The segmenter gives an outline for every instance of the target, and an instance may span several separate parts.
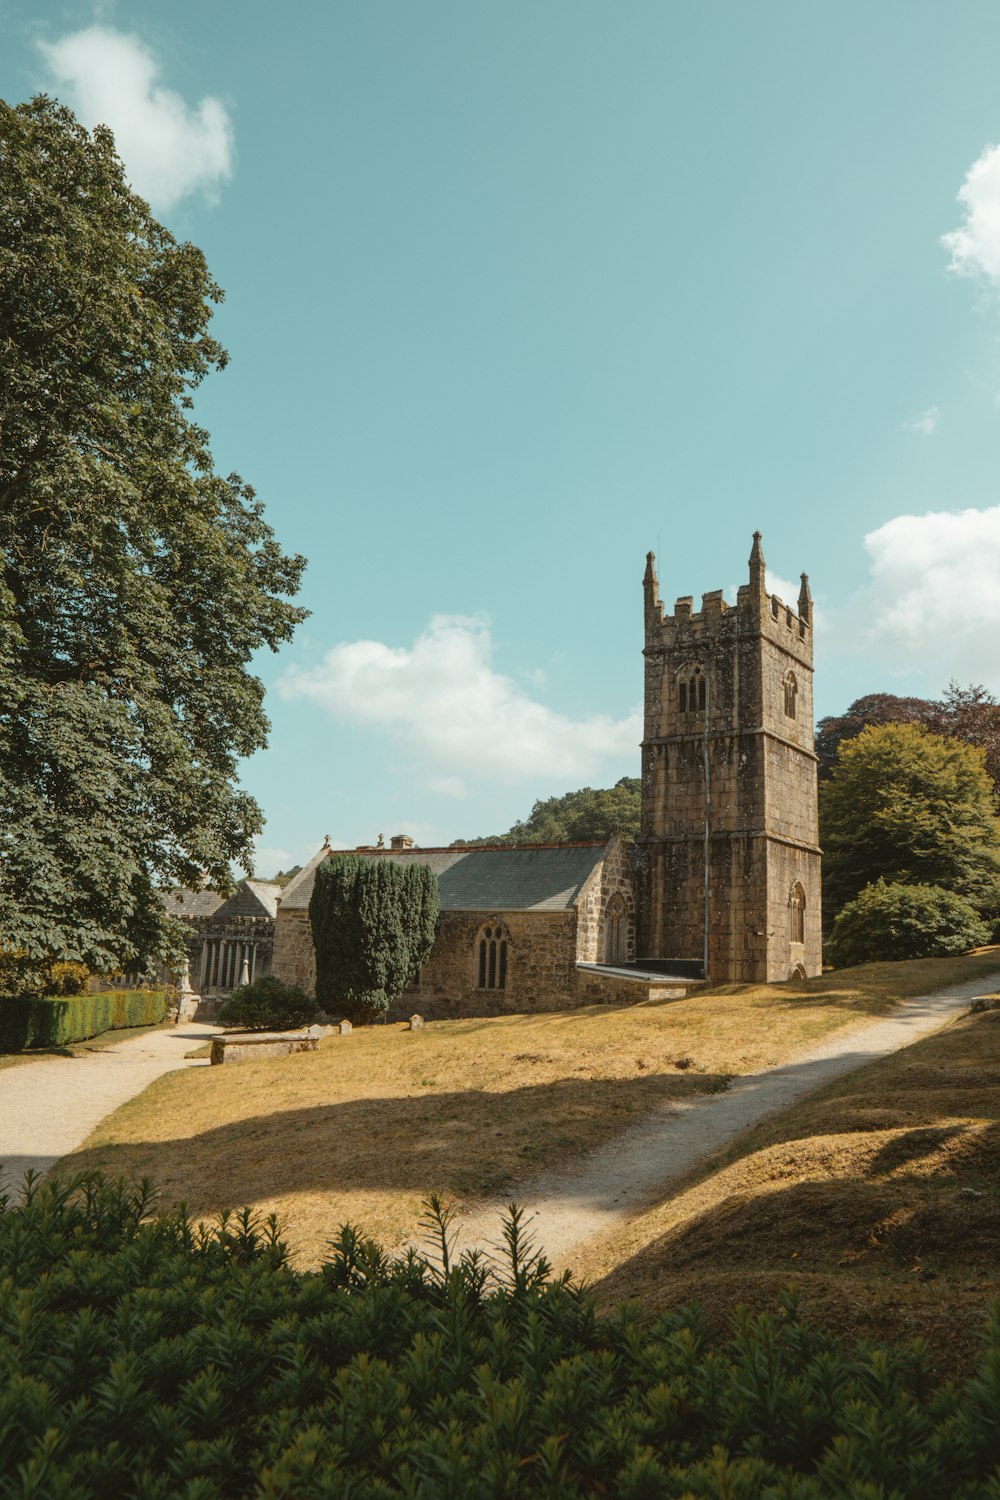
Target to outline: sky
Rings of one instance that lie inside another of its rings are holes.
[[[309,558],[300,601],[312,612],[290,645],[253,663],[266,685],[271,741],[240,773],[267,815],[256,871],[266,877],[332,842],[346,847],[405,831],[427,846],[504,830],[541,798],[639,773],[643,574],[647,549],[655,550],[664,601],[744,582],[753,530],[761,529],[772,588],[793,603],[805,569],[817,604],[815,701],[820,717],[871,691],[938,696],[952,679],[1000,691],[1000,14],[994,0],[843,0],[835,6],[780,0],[419,0],[76,3],[0,1],[0,96],[13,104],[43,90],[114,131],[129,179],[175,236],[200,244],[227,296],[214,325],[232,360],[197,396],[218,466],[252,482],[282,545]]]

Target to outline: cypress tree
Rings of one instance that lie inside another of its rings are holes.
[[[316,997],[325,1010],[337,1010],[362,1023],[384,1013],[410,981],[420,964],[426,960],[433,945],[439,908],[438,879],[428,865],[340,853],[325,861],[318,869],[309,908],[316,959]]]

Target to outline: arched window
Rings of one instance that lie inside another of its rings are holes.
[[[605,910],[604,921],[604,962],[610,965],[625,962],[627,955],[627,925],[624,899],[617,893],[610,898]]]
[[[804,914],[806,902],[804,890],[800,883],[795,883],[792,888],[789,901],[790,913],[790,939],[792,943],[804,943]]]
[[[786,675],[784,681],[784,714],[794,720],[796,716],[797,680],[794,671],[789,671]]]
[[[707,697],[706,678],[699,665],[683,668],[678,676],[678,710],[680,714],[700,712],[705,710]]]
[[[506,932],[499,923],[492,922],[481,929],[478,938],[478,988],[502,990],[506,989],[508,966],[508,940]]]

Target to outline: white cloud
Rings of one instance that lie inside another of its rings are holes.
[[[988,146],[969,170],[957,197],[965,211],[965,222],[962,227],[942,236],[942,243],[951,255],[949,269],[966,276],[983,276],[995,281],[1000,280],[1000,146]]]
[[[160,209],[170,209],[191,192],[201,192],[211,198],[232,173],[234,149],[232,125],[223,103],[206,95],[195,108],[188,105],[181,95],[157,82],[158,62],[137,36],[97,25],[69,34],[52,43],[39,43],[51,74],[54,90],[89,128],[101,122],[110,127],[133,187]]]
[[[906,430],[913,431],[925,436],[930,436],[937,430],[940,413],[938,406],[932,406],[915,418],[905,421],[902,425]]]
[[[868,650],[888,651],[897,667],[966,680],[981,680],[996,687],[1000,680],[997,642],[1000,637],[1000,505],[988,508],[898,516],[865,536],[864,545],[870,559],[871,584],[850,606],[854,614],[863,609],[867,622],[865,641]]]
[[[491,637],[488,622],[482,618],[436,615],[410,647],[393,647],[377,641],[359,641],[333,646],[320,665],[310,669],[290,669],[277,685],[283,697],[312,699],[340,722],[387,730],[417,751],[430,766],[443,771],[435,789],[457,795],[466,775],[512,780],[542,776],[549,780],[585,781],[605,767],[636,759],[642,728],[639,712],[619,721],[603,714],[574,719],[532,699],[510,678],[496,672],[491,665]]]

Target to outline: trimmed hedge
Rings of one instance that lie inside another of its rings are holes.
[[[51,1048],[96,1036],[110,1030],[157,1024],[165,1019],[167,997],[164,991],[136,990],[73,996],[65,998],[0,998],[0,1053],[10,1053],[35,1048]]]
[[[552,1500],[601,1495],[629,1500],[989,1500],[1000,1497],[1000,1318],[990,1321],[979,1371],[963,1385],[934,1385],[925,1348],[847,1347],[800,1317],[790,1293],[778,1315],[741,1316],[731,1336],[721,1338],[695,1309],[682,1307],[649,1323],[627,1308],[602,1318],[588,1295],[567,1280],[548,1281],[547,1268],[524,1243],[524,1216],[512,1210],[503,1229],[507,1249],[495,1271],[476,1255],[440,1264],[448,1217],[438,1209],[439,1246],[433,1262],[413,1253],[395,1262],[349,1227],[341,1230],[320,1272],[291,1269],[273,1221],[260,1226],[248,1209],[210,1228],[177,1211],[152,1219],[149,1184],[137,1191],[93,1177],[32,1187],[26,1205],[0,1210],[0,1497],[20,1500]]]

